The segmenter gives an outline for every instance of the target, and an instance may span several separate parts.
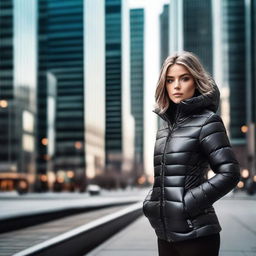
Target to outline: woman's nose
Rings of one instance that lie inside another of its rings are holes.
[[[176,88],[180,87],[180,83],[179,80],[176,80],[174,84],[174,88]]]

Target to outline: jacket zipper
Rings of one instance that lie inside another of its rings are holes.
[[[168,141],[175,126],[178,119],[179,113],[178,113],[173,123],[173,125],[171,129],[170,128],[170,123],[168,119],[167,117],[167,119],[169,132],[166,140],[162,157],[161,162],[162,165],[161,170],[161,176],[162,174],[161,181],[161,192],[160,209],[160,215],[162,220],[164,232],[165,239],[168,240],[167,238],[166,227],[165,223],[163,210],[164,204],[164,179],[165,175],[164,168],[166,160],[165,156],[166,148]]]
[[[166,140],[163,154],[161,162],[162,165],[161,170],[161,187],[162,185],[161,189],[161,193],[160,208],[160,215],[162,220],[164,232],[165,239],[167,239],[166,231],[166,227],[165,223],[163,210],[164,204],[164,175],[165,177],[164,172],[165,159],[164,155],[165,157],[166,146],[168,141],[171,134],[169,130],[169,133],[167,137],[167,140]]]

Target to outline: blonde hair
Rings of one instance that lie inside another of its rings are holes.
[[[208,73],[203,67],[198,57],[194,54],[190,52],[184,51],[182,52],[177,52],[173,55],[166,58],[162,66],[159,77],[155,94],[155,107],[159,113],[163,113],[169,108],[170,100],[165,86],[166,82],[166,75],[168,68],[172,65],[177,64],[182,65],[187,68],[190,73],[193,77],[195,82],[196,88],[201,94],[208,93],[212,93],[214,81]]]

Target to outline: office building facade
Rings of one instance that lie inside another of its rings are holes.
[[[25,3],[19,0],[10,1],[6,0],[0,2],[0,97],[0,141],[2,146],[0,150],[0,171],[5,172],[22,173],[26,174],[30,181],[33,181],[36,168],[35,162],[36,156],[36,143],[35,139],[36,131],[36,81],[36,70],[35,68],[37,60],[36,49],[36,14],[37,2],[30,0]],[[29,52],[26,51],[29,47]]]
[[[41,0],[39,8],[39,44],[38,51],[41,62],[39,66],[38,105],[39,112],[38,119],[38,128],[39,132],[38,141],[38,165],[40,174],[50,171],[55,173],[57,178],[66,179],[67,173],[73,177],[79,189],[84,190],[86,182],[85,166],[84,137],[84,35],[84,1],[80,0],[60,2],[53,0],[42,1]],[[49,114],[53,112],[55,124],[50,125],[53,127],[49,130]],[[48,164],[50,160],[52,170],[48,170]]]
[[[225,63],[222,64],[225,67],[223,77],[223,83],[229,87],[229,105],[230,121],[229,125],[230,131],[230,136],[232,144],[239,147],[245,144],[245,134],[241,131],[241,127],[246,124],[246,76],[246,71],[245,69],[246,65],[245,61],[246,56],[245,39],[245,9],[244,2],[230,1],[226,0],[222,1],[223,19],[223,45],[227,45],[223,54]]]
[[[193,52],[199,57],[207,71],[211,74],[213,74],[213,46],[212,23],[212,1],[210,0],[200,1],[202,0],[183,0],[183,46],[184,50]]]
[[[127,173],[131,171],[133,167],[134,147],[133,139],[134,135],[134,120],[131,114],[130,95],[130,72],[129,61],[130,57],[129,52],[130,48],[129,27],[129,10],[126,1],[120,0],[106,0],[105,5],[105,76],[106,82],[105,95],[106,99],[105,106],[106,114],[105,147],[106,159],[105,157],[106,171],[123,179],[125,173]],[[122,172],[122,177],[120,175]]]
[[[169,54],[169,42],[170,38],[169,34],[170,30],[169,25],[169,4],[165,4],[163,7],[163,10],[159,17],[160,19],[160,65],[162,65],[162,64]]]
[[[130,48],[130,68],[131,90],[131,111],[133,116],[135,120],[135,130],[134,143],[135,147],[134,166],[134,175],[135,183],[138,178],[144,173],[144,140],[143,142],[144,136],[144,97],[144,38],[145,14],[143,8],[138,8],[136,9],[130,9],[130,41],[131,39]]]
[[[87,0],[84,5],[84,47],[85,51],[84,58],[84,95],[85,103],[84,107],[85,117],[85,148],[86,174],[88,179],[97,180],[99,176],[104,181],[105,169],[105,117],[106,113],[105,108],[105,1],[99,0]]]
[[[256,162],[255,158],[256,152],[256,142],[255,138],[256,128],[255,121],[256,123],[256,110],[255,108],[256,104],[255,99],[256,101],[256,92],[255,88],[256,78],[255,70],[256,56],[256,35],[255,31],[256,25],[256,19],[255,15],[256,9],[256,2],[252,0],[246,1],[245,6],[245,30],[246,42],[245,40],[246,46],[246,70],[246,123],[248,130],[246,133],[247,158],[246,159],[250,173],[250,180],[255,182],[256,172]]]

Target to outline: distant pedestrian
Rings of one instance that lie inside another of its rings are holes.
[[[158,251],[160,256],[218,256],[220,247],[220,233],[222,229],[212,205],[236,186],[240,178],[240,167],[231,146],[221,117],[216,113],[219,105],[220,92],[213,79],[204,69],[197,56],[189,52],[181,52],[168,57],[163,64],[155,93],[156,107],[153,111],[164,120],[163,125],[157,130],[154,152],[154,183],[143,203],[143,211],[157,235]],[[210,168],[216,174],[208,180],[206,175]]]

